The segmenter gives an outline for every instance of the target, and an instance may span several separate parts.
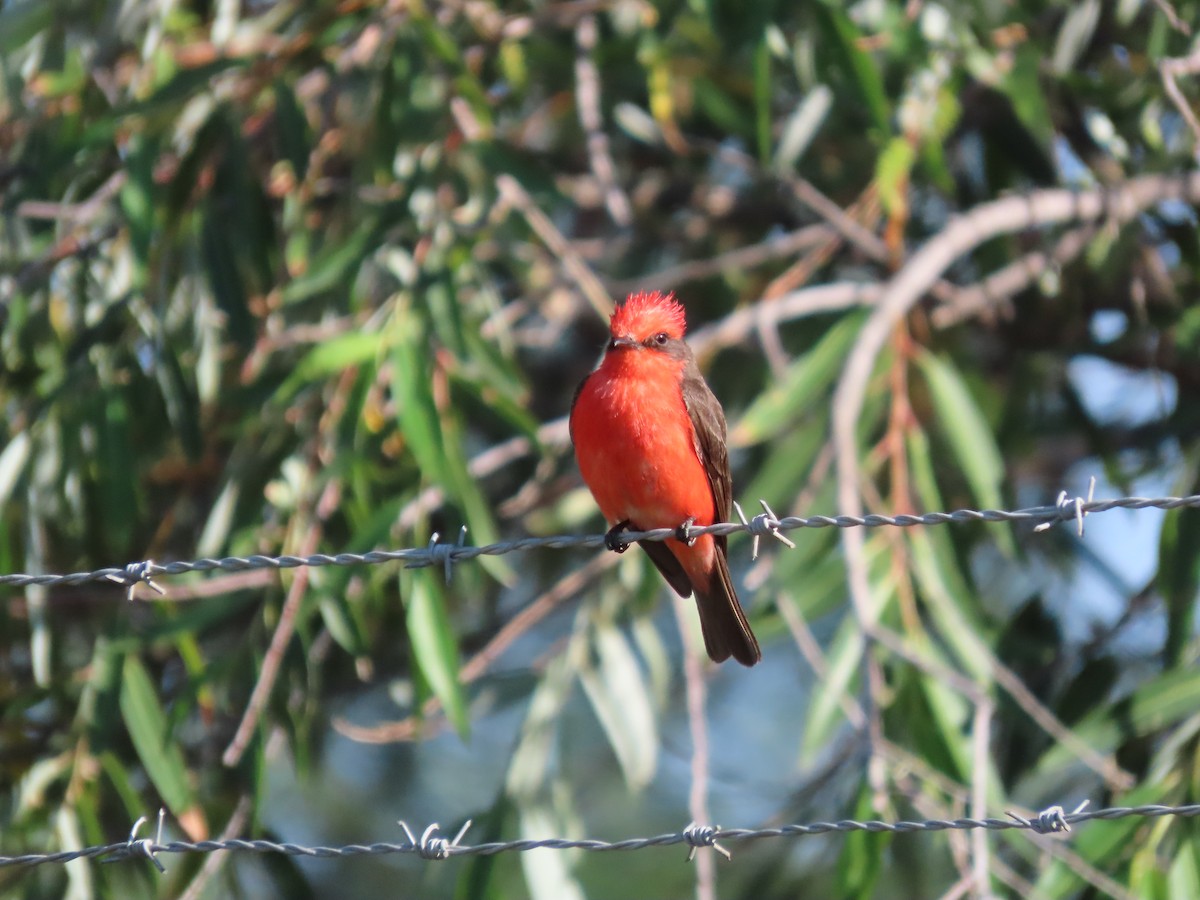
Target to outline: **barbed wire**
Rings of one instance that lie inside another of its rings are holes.
[[[539,850],[577,850],[594,852],[637,851],[655,847],[688,846],[690,859],[698,848],[711,847],[728,856],[729,850],[717,843],[852,832],[887,833],[937,832],[951,830],[1022,830],[1042,834],[1065,834],[1074,825],[1094,820],[1114,820],[1126,818],[1197,817],[1200,813],[1200,804],[1176,806],[1152,805],[1085,810],[1086,801],[1067,814],[1061,806],[1053,806],[1031,818],[1008,812],[1009,818],[965,818],[912,821],[846,820],[793,824],[769,828],[723,828],[692,823],[679,832],[613,841],[593,839],[523,839],[467,845],[461,842],[472,822],[466,821],[452,840],[439,835],[440,825],[429,825],[418,839],[403,820],[399,823],[408,841],[332,846],[313,846],[264,840],[231,839],[196,841],[162,841],[163,814],[160,810],[157,838],[137,838],[138,831],[147,818],[139,818],[126,841],[59,852],[0,857],[0,868],[66,863],[78,859],[97,859],[104,863],[136,858],[150,859],[160,871],[166,871],[157,857],[161,854],[211,853],[220,851],[247,852],[317,858],[329,858],[408,854],[428,860]]]
[[[467,528],[462,526],[456,543],[441,543],[435,532],[426,546],[355,553],[208,558],[159,564],[150,560],[68,574],[0,574],[0,587],[49,586],[73,586],[96,581],[109,581],[132,590],[140,582],[163,594],[154,577],[218,570],[238,572],[257,569],[365,565],[398,561],[410,568],[442,565],[448,581],[454,564],[464,561],[536,549],[586,548],[612,545],[613,534],[567,535],[528,537],[477,546],[465,544]],[[932,526],[953,523],[1000,522],[1036,524],[1039,532],[1059,522],[1075,521],[1082,536],[1084,517],[1117,509],[1140,510],[1150,508],[1166,510],[1200,507],[1200,495],[1148,498],[1138,496],[1095,501],[1089,497],[1070,497],[1064,490],[1055,504],[1014,510],[972,509],[916,514],[845,516],[776,516],[766,501],[759,501],[765,512],[747,519],[738,504],[734,504],[741,521],[640,531],[626,530],[614,539],[623,546],[642,540],[691,539],[705,534],[724,535],[745,532],[754,536],[753,554],[757,556],[759,538],[769,535],[792,547],[782,533],[803,528],[903,527]]]

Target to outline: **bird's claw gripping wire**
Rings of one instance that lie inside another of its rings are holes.
[[[697,538],[692,536],[691,529],[695,521],[695,517],[688,517],[685,521],[678,526],[675,531],[675,539],[689,547],[693,545]]]
[[[630,529],[631,524],[630,520],[626,519],[616,524],[606,532],[604,539],[604,544],[607,549],[618,554],[625,552],[630,546],[629,542],[622,538],[622,534]]]

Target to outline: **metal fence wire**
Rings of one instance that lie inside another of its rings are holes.
[[[429,825],[418,838],[404,821],[399,822],[407,841],[333,846],[310,846],[261,840],[162,841],[164,814],[160,810],[157,838],[137,838],[145,817],[138,820],[126,841],[52,853],[0,856],[0,868],[65,863],[79,859],[96,859],[106,863],[138,858],[149,859],[161,872],[166,870],[159,858],[162,854],[207,854],[220,851],[246,852],[316,858],[329,858],[407,854],[431,861],[457,857],[543,850],[576,850],[596,852],[638,851],[656,847],[687,846],[689,860],[699,848],[711,847],[729,857],[731,852],[720,843],[850,832],[893,833],[930,832],[952,830],[1023,830],[1041,834],[1066,834],[1072,826],[1094,820],[1111,820],[1127,818],[1195,817],[1200,814],[1200,804],[1180,806],[1152,805],[1085,810],[1086,802],[1068,814],[1061,806],[1054,806],[1031,818],[1009,813],[1010,818],[903,821],[896,822],[844,820],[753,829],[716,827],[692,823],[680,832],[613,841],[590,839],[524,839],[467,845],[461,842],[471,824],[468,819],[452,839],[441,836],[438,824]]]
[[[261,840],[163,841],[164,813],[160,811],[155,839],[137,837],[146,817],[140,818],[125,841],[56,852],[0,856],[0,868],[61,864],[82,858],[112,862],[137,858],[148,859],[162,872],[161,855],[227,851],[323,858],[399,854],[411,854],[427,860],[539,850],[628,851],[683,845],[689,847],[689,860],[699,848],[710,847],[729,856],[722,843],[847,832],[895,833],[985,829],[995,831],[1018,829],[1041,834],[1063,834],[1082,822],[1128,818],[1194,817],[1200,814],[1200,804],[1179,806],[1153,805],[1086,810],[1086,801],[1069,814],[1056,805],[1031,818],[1011,813],[1007,819],[939,819],[897,822],[844,820],[763,828],[724,828],[693,823],[679,832],[613,841],[590,839],[527,839],[464,845],[469,820],[452,839],[441,835],[439,825],[430,825],[418,837],[401,821],[407,841],[333,846],[310,846]],[[454,543],[441,543],[436,532],[425,547],[327,555],[205,558],[160,564],[150,560],[70,574],[0,574],[0,587],[65,586],[105,580],[126,587],[131,597],[136,584],[143,583],[162,593],[154,578],[196,572],[375,564],[397,561],[408,567],[443,566],[448,580],[456,562],[535,549],[595,548],[605,545],[605,534],[521,538],[482,546],[467,545],[465,525]],[[801,528],[910,527],[979,522],[1028,523],[1041,532],[1059,522],[1074,522],[1081,536],[1085,516],[1115,510],[1200,508],[1200,495],[1155,498],[1133,497],[1094,501],[1090,490],[1087,498],[1061,493],[1055,504],[1008,511],[991,509],[894,515],[777,517],[764,500],[763,512],[749,519],[735,503],[740,522],[687,528],[622,533],[621,542],[744,532],[754,536],[753,554],[757,555],[759,538],[769,535],[791,546],[784,533]]]
[[[197,572],[296,568],[306,566],[356,566],[398,561],[411,568],[442,565],[448,581],[454,564],[483,557],[540,549],[594,548],[606,545],[606,534],[527,537],[474,547],[465,543],[467,531],[464,525],[455,543],[442,543],[435,532],[426,546],[355,553],[209,558],[163,563],[147,560],[71,574],[0,574],[0,587],[51,586],[73,586],[95,581],[108,581],[127,587],[131,597],[137,583],[145,583],[162,593],[154,578]],[[803,528],[910,527],[983,522],[1030,523],[1040,532],[1058,522],[1075,521],[1081,536],[1085,516],[1117,509],[1140,510],[1150,508],[1166,510],[1200,507],[1200,495],[1155,498],[1131,497],[1103,500],[1070,496],[1063,491],[1055,504],[1009,511],[992,509],[893,515],[777,517],[765,501],[759,501],[765,511],[749,519],[735,503],[741,521],[698,526],[622,532],[621,543],[715,534],[724,535],[745,532],[754,536],[753,554],[757,555],[759,537],[772,536],[790,546],[783,533]]]

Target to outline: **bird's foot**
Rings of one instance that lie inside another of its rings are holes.
[[[630,528],[630,521],[627,519],[616,524],[605,534],[604,543],[605,547],[609,550],[619,554],[625,552],[631,544],[622,538],[622,534]]]
[[[691,529],[695,521],[695,517],[688,517],[688,519],[676,528],[675,535],[676,539],[688,546],[692,546],[697,539],[691,535]]]

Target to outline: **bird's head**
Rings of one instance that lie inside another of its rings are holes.
[[[640,348],[665,349],[681,344],[685,331],[685,314],[683,306],[674,299],[674,295],[655,291],[634,293],[628,296],[623,304],[618,306],[611,316],[609,350]]]

